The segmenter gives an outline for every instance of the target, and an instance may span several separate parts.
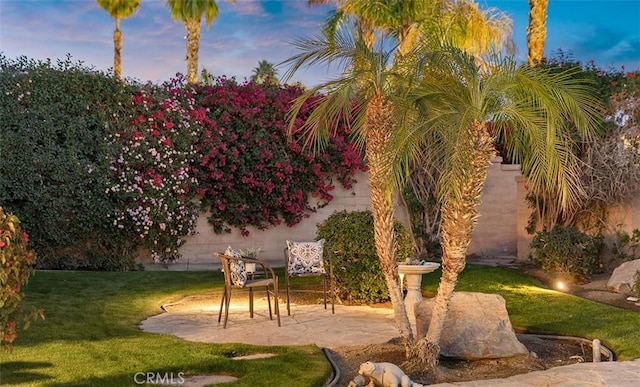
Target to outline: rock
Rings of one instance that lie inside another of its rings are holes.
[[[637,260],[629,261],[622,264],[615,269],[614,270],[607,284],[607,288],[619,293],[630,295],[635,295],[634,289],[637,278],[637,272],[640,271],[640,259]]]
[[[441,348],[441,356],[469,360],[512,357],[517,356],[529,356],[529,351],[517,338],[509,319],[504,298],[496,294],[487,294],[471,292],[455,292],[450,304],[440,344]],[[435,298],[427,299],[415,305],[417,336],[423,338],[427,331]]]

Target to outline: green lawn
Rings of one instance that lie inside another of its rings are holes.
[[[278,347],[264,347],[244,345],[191,343],[167,335],[144,333],[137,326],[146,317],[160,313],[160,304],[180,300],[183,296],[222,290],[222,278],[221,273],[193,272],[139,272],[117,273],[91,272],[37,272],[26,289],[28,303],[45,308],[46,320],[37,322],[21,334],[11,354],[3,353],[0,362],[0,385],[77,386],[133,386],[135,373],[150,372],[179,376],[180,371],[188,375],[207,374],[224,374],[239,377],[234,386],[317,386],[323,384],[332,371],[321,350],[314,346]],[[238,361],[230,359],[229,353],[235,356],[264,352],[275,353],[279,356],[260,360]]]
[[[147,317],[159,313],[159,305],[178,300],[187,295],[221,291],[222,277],[220,273],[200,272],[139,272],[117,273],[91,272],[37,272],[26,289],[28,303],[45,308],[46,320],[36,322],[19,337],[12,353],[2,353],[0,360],[0,385],[75,386],[135,386],[134,375],[139,372],[202,374],[226,374],[241,378],[232,386],[322,386],[331,371],[320,349],[314,346],[282,347],[261,347],[245,345],[191,343],[166,335],[145,333],[138,329],[138,324]],[[540,283],[516,272],[501,268],[470,266],[462,274],[457,290],[498,293],[505,297],[512,322],[516,328],[532,332],[561,334],[601,339],[622,360],[640,358],[640,336],[636,333],[640,325],[640,313],[603,305],[544,288]],[[267,351],[279,355],[271,358],[246,361],[232,361],[229,354],[242,355]],[[423,277],[424,293],[435,293],[440,271]]]
[[[592,339],[598,338],[615,353],[616,359],[625,360],[640,358],[640,336],[637,332],[640,327],[640,313],[598,303],[571,295],[549,289],[536,280],[515,271],[502,268],[467,265],[455,290],[501,294],[505,299],[511,322],[516,329],[532,333],[544,333],[577,336]],[[423,276],[423,291],[427,294],[435,294],[441,272],[439,271]]]

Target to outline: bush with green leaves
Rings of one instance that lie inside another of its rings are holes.
[[[373,303],[389,301],[389,296],[387,286],[380,267],[380,263],[375,251],[372,213],[368,211],[356,211],[352,212],[343,211],[333,213],[322,224],[318,226],[317,237],[325,239],[325,249],[331,253],[333,258],[335,282],[339,297],[358,303]],[[396,221],[394,227],[398,246],[397,261],[404,261],[409,260],[413,257],[414,249],[409,233],[401,223]]]
[[[8,350],[17,337],[19,329],[26,329],[30,323],[39,317],[43,318],[43,311],[34,308],[28,312],[22,309],[20,305],[25,296],[24,288],[34,271],[35,255],[27,246],[29,238],[28,234],[22,230],[19,220],[14,214],[6,213],[0,206],[0,345]]]
[[[9,211],[18,215],[31,235],[31,245],[38,255],[38,268],[126,270],[133,265],[131,244],[128,235],[108,224],[107,214],[115,212],[118,205],[105,194],[106,180],[109,175],[109,146],[104,138],[111,128],[107,125],[131,98],[131,87],[113,77],[67,59],[56,61],[37,61],[22,57],[11,60],[0,54],[0,134],[0,155],[0,203]]]
[[[616,231],[615,236],[615,240],[613,246],[613,252],[620,258],[626,260],[634,260],[640,258],[640,229],[635,229],[629,234],[624,231],[620,230]]]
[[[317,197],[320,206],[332,201],[333,179],[350,189],[355,171],[366,169],[356,147],[349,139],[349,125],[342,125],[332,136],[324,152],[314,155],[302,146],[299,132],[300,118],[289,137],[286,115],[292,100],[303,91],[296,87],[271,85],[263,87],[250,83],[241,84],[222,78],[209,86],[187,85],[181,75],[161,85],[126,83],[68,59],[54,63],[20,58],[11,61],[0,54],[0,84],[4,92],[0,96],[0,155],[0,203],[19,216],[32,233],[32,245],[38,254],[38,268],[70,269],[127,270],[135,267],[134,252],[148,250],[156,261],[174,261],[180,257],[179,248],[184,242],[184,236],[194,233],[201,203],[209,210],[214,231],[221,232],[237,226],[245,236],[250,225],[262,229],[285,221],[291,227],[316,209],[308,203],[309,197]],[[312,103],[303,110],[310,112]]]
[[[557,225],[550,231],[543,231],[536,233],[531,244],[532,251],[531,259],[534,264],[550,274],[564,278],[580,281],[587,280],[591,275],[602,271],[603,267],[601,260],[601,255],[604,249],[604,239],[602,235],[591,236],[581,232],[573,227],[565,227]]]

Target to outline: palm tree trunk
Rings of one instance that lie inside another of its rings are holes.
[[[455,191],[449,191],[446,195],[442,208],[442,246],[443,250],[442,267],[442,275],[434,304],[428,331],[425,337],[418,340],[419,356],[421,361],[429,367],[435,368],[440,351],[439,345],[450,301],[460,273],[464,270],[466,262],[466,252],[478,218],[478,207],[481,201],[481,194],[487,175],[487,166],[494,154],[493,139],[482,122],[474,121],[456,150],[456,160],[457,166],[451,177],[450,186],[460,188]]]
[[[198,81],[198,76],[197,72],[198,68],[198,59],[199,45],[201,26],[201,21],[199,18],[196,20],[186,20],[185,25],[187,32],[187,44],[186,48],[187,52],[186,56],[187,64],[187,82],[190,84],[196,84]]]
[[[114,41],[114,74],[116,78],[121,79],[121,63],[122,41],[122,34],[120,30],[120,18],[116,17],[116,26],[113,37]]]
[[[365,153],[370,173],[370,188],[371,204],[374,223],[374,238],[376,250],[389,292],[395,318],[395,322],[409,356],[409,349],[415,344],[411,326],[403,300],[402,291],[399,284],[396,257],[397,246],[394,230],[395,189],[390,183],[393,179],[393,156],[389,149],[394,125],[392,113],[394,106],[379,95],[372,99],[367,108],[366,117],[366,131],[367,141]]]
[[[533,67],[541,62],[544,54],[544,47],[546,36],[546,24],[548,0],[529,0],[530,11],[529,14],[529,24],[527,30],[527,42],[528,50],[527,59],[529,66]]]

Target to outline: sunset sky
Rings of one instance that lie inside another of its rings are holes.
[[[250,76],[261,59],[276,64],[294,54],[290,42],[296,38],[313,35],[324,20],[329,8],[325,6],[308,6],[306,0],[268,1],[237,0],[235,5],[219,0],[220,14],[209,29],[203,28],[200,49],[199,68],[204,68],[216,75],[236,76],[240,80]],[[80,60],[100,70],[106,70],[113,66],[113,39],[114,20],[92,0],[0,0],[0,51],[10,59],[22,55],[36,59],[60,59],[71,53],[73,60]],[[547,21],[548,34],[545,52],[547,56],[561,50],[584,63],[593,60],[600,67],[619,69],[623,64],[626,70],[640,70],[640,0],[601,1],[589,0],[550,0]],[[139,12],[130,18],[122,20],[121,29],[123,33],[123,76],[156,82],[167,80],[177,72],[186,73],[184,26],[172,20],[165,1],[157,0],[143,0]],[[528,21],[528,5],[526,0],[489,0],[478,2],[484,7],[495,7],[509,14],[514,19],[514,36],[518,51],[517,60],[524,60],[526,53],[526,29]],[[333,75],[323,69],[298,74],[294,79],[310,86]],[[278,74],[283,75],[286,69],[280,68]]]

